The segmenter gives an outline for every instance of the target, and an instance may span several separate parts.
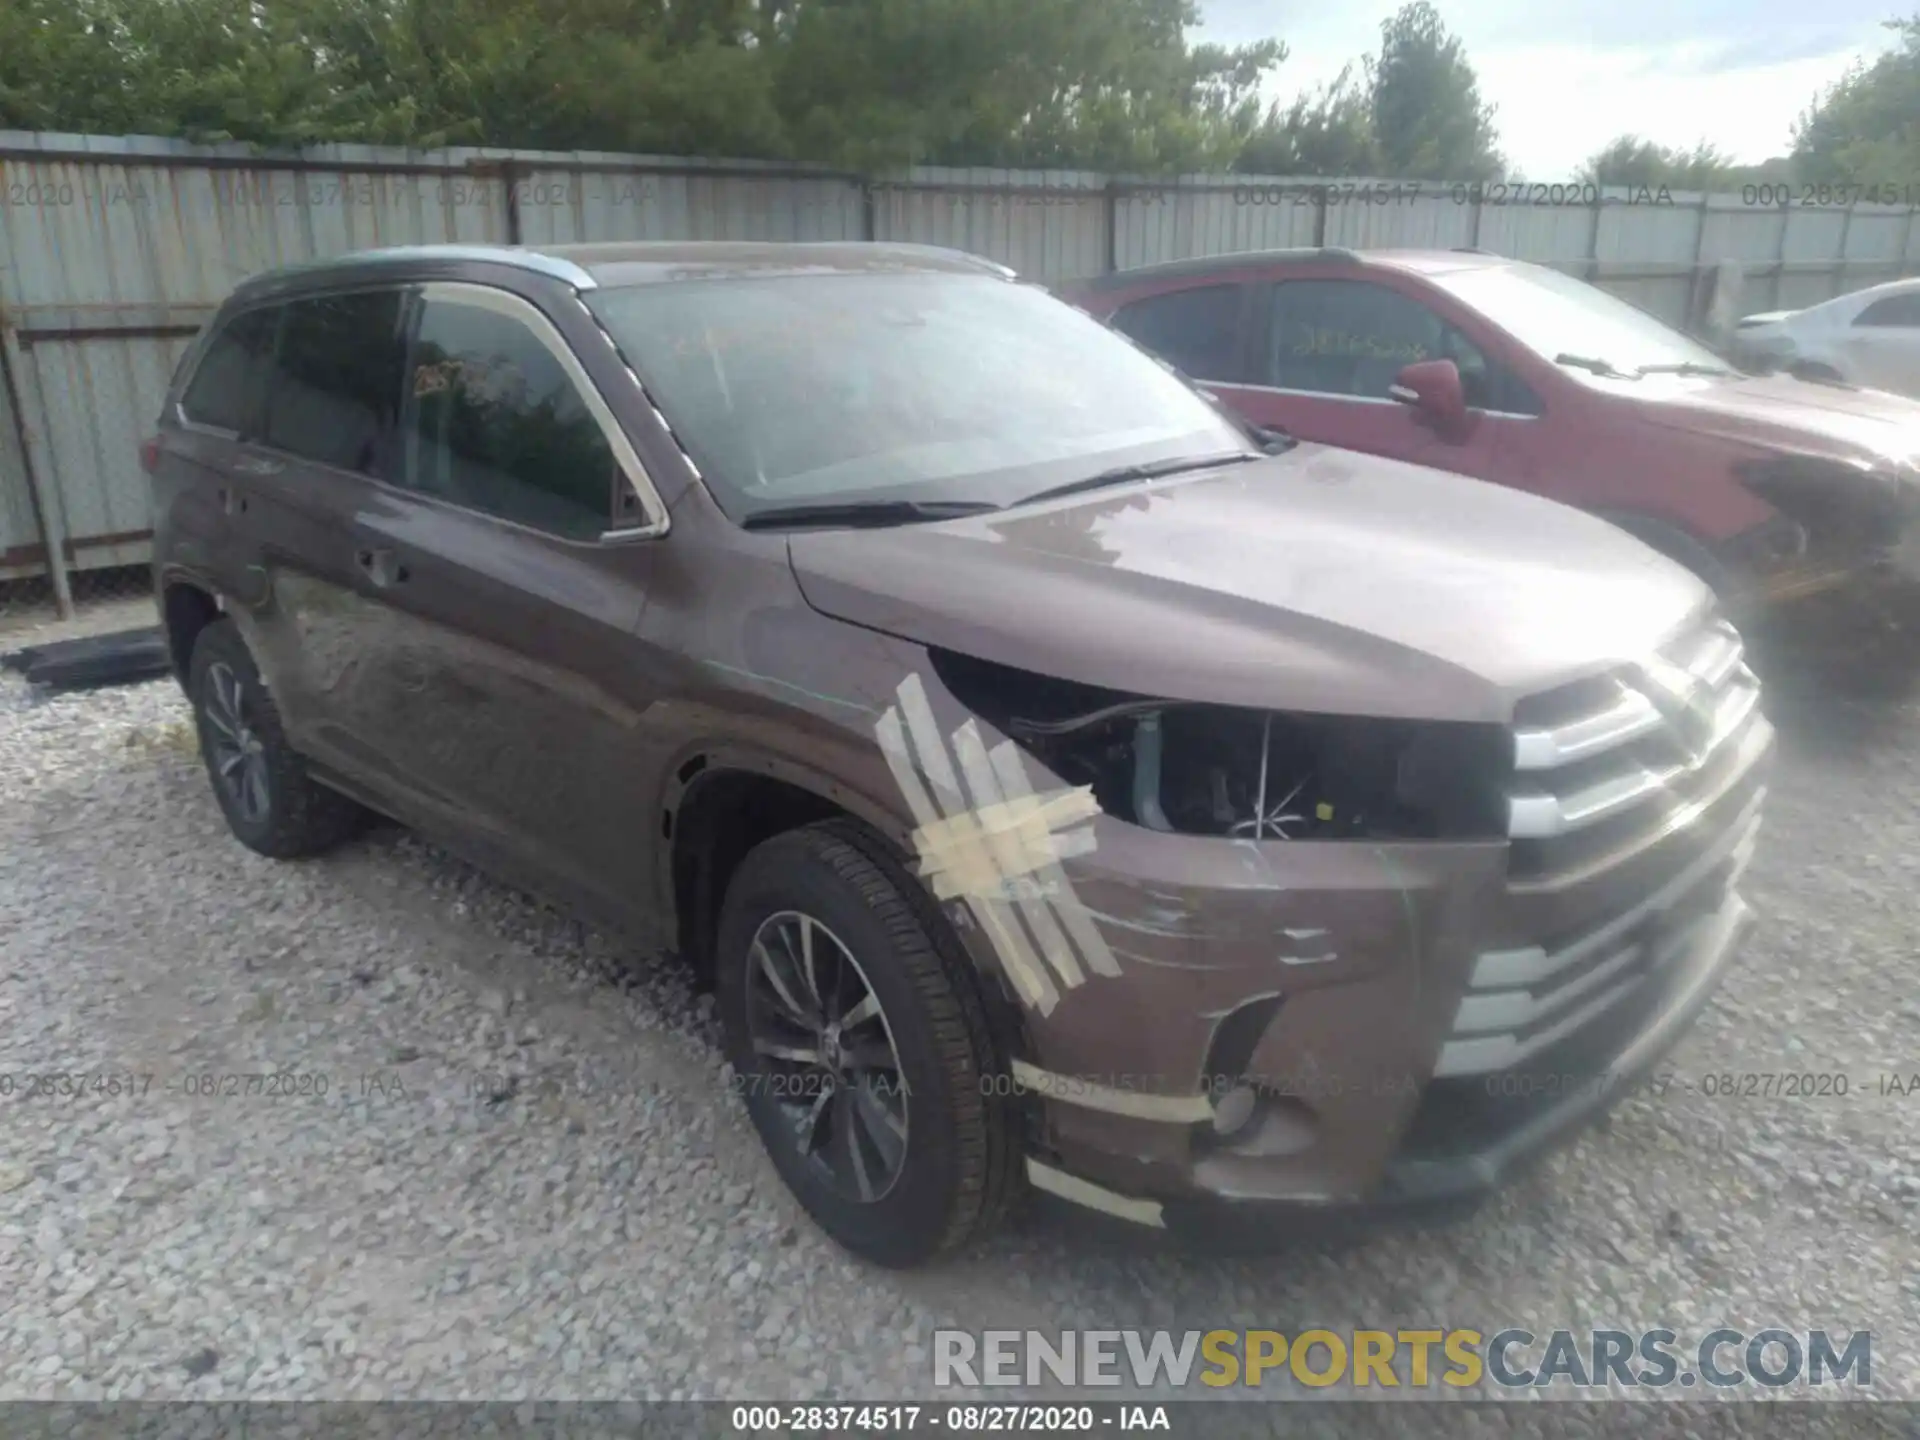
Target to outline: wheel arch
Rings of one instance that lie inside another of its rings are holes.
[[[160,607],[170,665],[177,682],[186,688],[193,649],[200,632],[223,615],[224,607],[217,591],[197,577],[179,572],[168,572],[161,576]]]
[[[874,834],[903,866],[910,852],[910,832],[901,820],[880,803],[803,763],[748,747],[723,745],[693,748],[674,762],[660,811],[661,861],[656,886],[667,906],[669,936],[703,985],[710,983],[719,909],[729,880],[750,849],[777,834],[828,819],[850,819]]]
[[[666,933],[702,988],[712,987],[719,914],[729,880],[752,848],[780,833],[833,819],[851,823],[919,889],[929,922],[943,926],[959,952],[971,957],[974,949],[949,919],[946,908],[913,875],[911,825],[881,802],[802,763],[747,747],[717,746],[692,749],[676,760],[660,815],[661,872],[657,883],[668,907]],[[1030,1059],[1033,1045],[1018,1007],[997,979],[974,958],[971,965],[988,1018],[1009,1054]]]

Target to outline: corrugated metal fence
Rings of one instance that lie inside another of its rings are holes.
[[[1220,176],[1154,182],[1082,172],[919,168],[897,178],[867,179],[811,166],[471,149],[419,152],[340,145],[269,157],[235,146],[0,131],[0,579],[45,572],[49,553],[65,558],[52,574],[64,603],[67,571],[137,563],[147,556],[148,501],[136,456],[181,350],[238,279],[268,267],[379,245],[448,241],[562,242],[627,239],[906,240],[971,249],[1047,283],[1175,258],[1293,245],[1476,247],[1568,268],[1683,326],[1699,318],[1708,274],[1723,261],[1741,262],[1746,310],[1798,306],[1920,269],[1920,236],[1911,207],[1806,204],[1766,187],[1715,195],[1543,186],[1496,187]]]

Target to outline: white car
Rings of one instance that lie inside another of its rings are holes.
[[[1920,397],[1920,278],[1892,282],[1855,292],[1805,309],[1752,315],[1740,320],[1732,337],[1734,357],[1751,368],[1788,371],[1803,378],[1832,380]]]

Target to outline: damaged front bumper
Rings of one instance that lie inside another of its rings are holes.
[[[1403,1142],[1370,1191],[1352,1200],[1262,1199],[1194,1189],[1147,1204],[1108,1192],[1061,1190],[1044,1161],[1029,1161],[1031,1169],[1058,1198],[1167,1233],[1175,1241],[1198,1248],[1240,1250],[1268,1247],[1282,1241],[1347,1237],[1394,1225],[1443,1221],[1469,1213],[1519,1174],[1604,1116],[1623,1097],[1641,1086],[1658,1093],[1667,1085],[1656,1067],[1693,1023],[1752,923],[1751,910],[1733,894],[1676,969],[1675,982],[1650,1003],[1641,1028],[1596,1068],[1570,1073],[1545,1073],[1530,1069],[1484,1077],[1480,1089],[1466,1089],[1468,1102],[1491,1096],[1507,1102],[1508,1116],[1474,1134],[1463,1134],[1460,1148]],[[1434,1094],[1415,1115],[1457,1107]],[[1526,1089],[1508,1088],[1517,1079]]]
[[[1829,467],[1809,473],[1785,461],[1759,471],[1747,482],[1777,509],[1772,519],[1721,544],[1716,556],[1751,592],[1746,598],[1773,606],[1847,587],[1877,573],[1893,572],[1910,579],[1920,578],[1920,472],[1910,463],[1891,471],[1857,472]]]
[[[1215,1240],[1243,1227],[1269,1237],[1470,1203],[1601,1113],[1648,1076],[1706,1001],[1750,922],[1736,885],[1753,849],[1773,739],[1733,630],[1716,623],[1684,637],[1656,660],[1525,702],[1515,720],[1505,842],[1282,841],[1164,833],[1100,815],[1065,856],[1003,899],[948,906],[983,968],[1006,975],[1010,959],[1045,976],[1047,991],[1022,990],[1025,1052],[1007,1081],[1029,1101],[1029,1175],[1038,1191],[1137,1225]]]

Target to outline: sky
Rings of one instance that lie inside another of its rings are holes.
[[[1905,0],[1484,0],[1434,0],[1443,21],[1464,42],[1485,98],[1497,106],[1496,120],[1509,164],[1530,180],[1566,179],[1614,136],[1631,131],[1664,145],[1689,147],[1705,138],[1738,162],[1757,162],[1790,149],[1792,125],[1822,88],[1836,80],[1852,60],[1890,49],[1894,39],[1881,23],[1913,8]],[[1201,0],[1201,39],[1230,43],[1277,35],[1291,52],[1267,83],[1268,96],[1285,99],[1333,79],[1344,65],[1379,47],[1379,25],[1403,0]]]

